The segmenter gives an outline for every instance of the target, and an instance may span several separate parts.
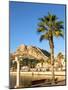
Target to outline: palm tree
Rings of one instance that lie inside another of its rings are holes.
[[[63,67],[62,63],[62,59],[64,59],[64,55],[60,52],[57,56],[58,62],[58,64],[61,68],[62,71],[62,65]]]
[[[48,16],[45,16],[41,18],[39,18],[40,22],[38,23],[38,27],[37,32],[39,32],[41,34],[40,39],[40,41],[45,40],[45,39],[49,41],[50,50],[51,58],[50,56],[51,60],[52,72],[52,83],[54,83],[54,43],[53,36],[59,37],[59,36],[63,37],[63,31],[62,31],[64,27],[63,26],[63,22],[62,21],[58,21],[58,19],[56,15],[51,15],[53,14],[48,13]]]

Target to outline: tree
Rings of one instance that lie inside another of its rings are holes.
[[[42,67],[43,67],[44,61],[43,59],[40,60],[41,66]]]
[[[46,61],[47,63],[51,65],[51,61],[50,56]]]
[[[58,64],[62,71],[63,64],[62,66],[62,59],[64,59],[64,55],[60,52],[57,56],[58,62]]]
[[[53,14],[48,13],[48,15],[38,19],[41,21],[38,23],[38,27],[37,32],[40,33],[40,41],[45,40],[45,39],[49,41],[50,51],[51,57],[50,55],[51,61],[52,75],[52,85],[54,82],[54,42],[53,38],[54,36],[59,37],[59,36],[63,37],[63,31],[64,27],[63,26],[63,22],[58,20],[57,16],[55,15],[51,15]]]

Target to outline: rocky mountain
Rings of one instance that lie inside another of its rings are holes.
[[[14,54],[15,55],[17,55],[25,57],[30,57],[28,58],[32,57],[38,60],[44,59],[42,60],[47,60],[50,55],[50,53],[45,50],[39,48],[34,46],[30,46],[22,45],[20,46],[19,46]]]

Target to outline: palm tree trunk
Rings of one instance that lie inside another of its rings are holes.
[[[55,77],[54,72],[54,47],[53,38],[52,36],[49,40],[50,49],[51,57],[51,64],[52,76],[52,85],[54,85],[54,81]]]
[[[52,76],[52,84],[54,84],[55,75],[54,74],[54,49],[52,48],[50,48],[51,56],[51,64]]]

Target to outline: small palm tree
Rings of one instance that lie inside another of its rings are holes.
[[[64,59],[64,55],[60,52],[57,56],[58,62],[58,64],[61,68],[62,71],[62,65],[63,67],[62,63],[62,59]]]
[[[51,15],[53,14],[48,13],[48,16],[45,16],[41,18],[39,18],[40,22],[38,23],[38,27],[37,32],[39,32],[41,34],[40,39],[40,41],[45,40],[45,39],[49,41],[50,51],[51,55],[50,59],[51,58],[52,74],[52,83],[54,83],[54,43],[53,36],[59,37],[59,36],[63,37],[63,33],[62,29],[64,29],[63,24],[63,22],[62,21],[58,21],[58,19],[56,15]]]

